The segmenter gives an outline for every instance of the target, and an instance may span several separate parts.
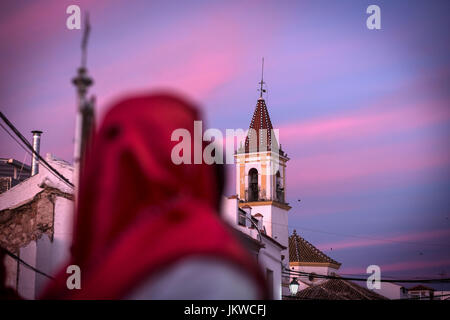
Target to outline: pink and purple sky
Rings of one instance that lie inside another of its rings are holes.
[[[105,1],[3,1],[0,5],[1,77],[0,108],[21,131],[29,136],[32,129],[44,130],[41,153],[50,152],[63,159],[72,160],[75,113],[75,91],[70,82],[79,64],[81,31],[66,29],[67,5],[76,4],[90,13],[92,28],[89,44],[88,68],[95,81],[91,91],[97,98],[100,118],[111,103],[125,94],[153,89],[170,89],[181,93],[198,103],[204,112],[209,128],[248,128],[258,95],[257,83],[260,79],[261,57],[265,57],[265,77],[268,87],[266,99],[272,122],[280,130],[281,144],[290,157],[287,173],[287,193],[290,204],[289,229],[297,232],[342,264],[342,274],[364,274],[368,264],[381,265],[382,277],[439,277],[442,272],[450,276],[450,62],[449,21],[450,1],[321,1]],[[4,132],[0,134],[1,156],[24,160],[25,153]],[[366,9],[372,3],[381,7],[381,30],[367,30],[366,25]],[[230,179],[227,193],[234,194],[234,166],[228,166]]]

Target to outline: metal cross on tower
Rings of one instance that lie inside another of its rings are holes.
[[[262,70],[261,81],[259,82],[260,86],[260,89],[257,90],[260,91],[260,98],[262,98],[264,92],[265,94],[266,90],[266,89],[263,88],[263,85],[266,83],[263,81],[264,69],[264,56],[262,59]]]

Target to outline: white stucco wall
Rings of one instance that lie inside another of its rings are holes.
[[[373,289],[371,290],[390,299],[400,299],[405,298],[407,297],[406,293],[403,293],[401,288],[403,287],[394,283],[380,282],[381,288],[379,289]]]
[[[277,207],[273,205],[265,205],[259,206],[260,205],[252,207],[252,215],[259,213],[263,216],[263,226],[265,227],[267,234],[284,246],[288,248],[288,239],[289,235],[288,226],[288,211]],[[288,257],[288,249],[282,251],[282,254],[286,257]]]
[[[282,298],[281,295],[282,294],[281,287],[282,274],[281,263],[281,253],[280,248],[269,240],[267,238],[263,237],[264,248],[261,248],[258,258],[258,262],[262,268],[263,272],[267,273],[267,268],[273,272],[273,281],[271,290],[273,294],[273,299],[278,300]]]
[[[245,199],[245,194],[240,194],[240,187],[242,183],[245,187],[245,190],[248,190],[248,174],[251,169],[254,168],[258,171],[258,185],[261,191],[266,191],[262,196],[265,200],[276,200],[276,193],[273,176],[279,171],[282,182],[282,187],[286,188],[284,175],[285,173],[286,159],[279,157],[276,153],[270,152],[259,152],[257,153],[250,153],[248,157],[245,159],[246,154],[238,154],[235,156],[236,160],[236,193],[241,199]],[[266,175],[266,183],[262,185],[262,174]],[[241,167],[244,167],[244,177],[240,178]],[[264,171],[262,165],[266,166]]]
[[[261,248],[258,257],[258,262],[265,276],[267,273],[267,269],[271,270],[273,274],[272,290],[274,299],[281,299],[281,284],[282,274],[281,259],[282,251],[280,247],[265,236],[262,236],[261,240],[264,246],[264,248]],[[233,227],[250,236],[254,239],[260,240],[258,230],[249,228],[250,224],[247,219],[247,226],[242,226],[238,225],[238,200],[235,198],[229,199],[224,197],[222,203],[222,218]],[[251,215],[257,213],[252,210]]]
[[[73,205],[73,201],[58,196],[55,201],[54,229],[53,240],[50,240],[48,236],[45,235],[37,240],[37,256],[36,265],[38,269],[50,275],[53,275],[58,272],[61,266],[68,261],[70,254],[70,247],[73,235],[73,222],[74,216]],[[39,295],[51,279],[39,274],[36,274],[36,292]]]
[[[37,269],[50,275],[54,275],[69,256],[69,249],[72,239],[73,211],[73,201],[59,196],[55,198],[54,215],[54,230],[53,239],[50,239],[47,235],[43,235],[39,240],[30,242],[26,247],[20,249],[19,257],[26,262]],[[38,174],[26,180],[0,195],[0,210],[8,208],[16,208],[32,200],[35,195],[43,190],[45,186],[57,189],[62,192],[68,194],[73,194],[73,189],[56,177],[40,164]],[[7,266],[8,284],[12,287],[17,289],[19,295],[27,299],[35,299],[49,280],[48,278],[35,272],[21,263],[18,268],[16,263],[8,261]],[[49,154],[47,154],[46,159],[51,165],[72,182],[73,170],[71,165],[63,161],[58,160]],[[17,275],[17,281],[14,282],[13,275]]]
[[[25,299],[35,299],[35,279],[36,273],[32,270],[22,264],[19,264],[18,277],[18,285],[17,290],[20,296],[21,296]],[[36,267],[36,242],[32,241],[30,244],[23,248],[21,248],[19,256],[22,260],[32,266]]]

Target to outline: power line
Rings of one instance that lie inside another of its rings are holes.
[[[55,174],[62,180],[72,187],[73,187],[73,184],[65,177],[58,171],[49,164],[41,155],[36,152],[28,141],[20,132],[9,120],[1,111],[0,113],[0,117],[6,124],[15,134],[23,143],[27,148],[27,149],[31,151],[33,155],[37,156],[39,160],[43,162],[47,167],[47,168]],[[15,138],[14,141],[18,142]]]
[[[301,271],[291,270],[284,268],[283,272],[284,274],[291,273],[297,274],[303,276],[311,276],[315,278],[339,279],[359,281],[367,281],[367,279],[363,278],[347,277],[327,275],[323,275],[314,273],[310,273]],[[450,282],[450,278],[441,278],[439,279],[383,279],[379,281],[383,282],[387,282],[414,283],[418,282],[429,283],[445,283]]]
[[[7,128],[5,128],[0,122],[0,126],[23,150],[32,157],[33,153],[27,148],[14,136],[9,132]],[[62,181],[67,184],[67,182],[63,180],[46,166],[44,163],[41,163],[41,165],[49,171],[54,176]],[[72,185],[68,184],[68,186],[72,187]]]
[[[14,132],[16,136],[20,139],[27,149],[31,151],[33,155],[37,156],[40,161],[45,165],[47,169],[68,185],[73,188],[74,186],[69,180],[58,171],[49,164],[40,154],[36,152],[28,141],[20,132],[9,120],[1,111],[0,113],[0,117],[10,129]],[[3,125],[2,127],[16,142],[20,144],[6,129]]]
[[[367,278],[344,277],[338,276],[328,275],[324,275],[299,271],[291,270],[285,268],[282,270],[282,274],[291,276],[292,274],[296,275],[327,279],[337,279],[353,281],[367,281]],[[442,279],[380,279],[379,282],[398,283],[446,283],[450,282],[450,278],[444,278]]]
[[[287,226],[289,228],[296,228],[307,231],[327,234],[344,237],[349,237],[358,238],[376,241],[380,241],[398,243],[405,244],[426,245],[435,246],[446,247],[450,247],[450,243],[449,245],[445,244],[429,243],[424,243],[405,241],[377,238],[364,236],[345,234],[340,233],[336,233],[320,230],[308,228],[306,228],[296,225],[282,223],[272,222],[270,223],[279,225],[283,226]],[[262,220],[267,222],[271,220],[263,219]]]
[[[360,273],[356,273],[352,274],[348,273],[339,273],[340,275],[345,276],[362,276],[362,274]],[[396,276],[383,274],[384,279],[385,278],[391,279],[395,279],[398,277]],[[427,276],[417,276],[412,278],[410,279],[415,279],[427,278]]]
[[[39,270],[27,263],[17,256],[5,248],[0,247],[0,249],[4,250],[4,251],[6,254],[20,263],[24,265],[28,268],[39,274],[40,274],[51,279],[53,279],[55,278]]]

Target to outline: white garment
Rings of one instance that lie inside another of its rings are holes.
[[[254,300],[259,298],[258,290],[254,282],[236,268],[223,262],[210,258],[200,258],[198,257],[185,259],[157,275],[152,276],[134,289],[125,299],[138,300],[227,300],[233,299],[238,300]]]

